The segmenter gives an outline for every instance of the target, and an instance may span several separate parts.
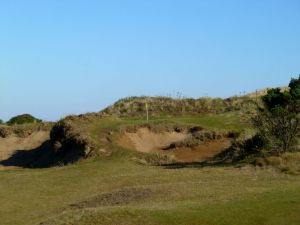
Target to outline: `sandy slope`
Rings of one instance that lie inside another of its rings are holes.
[[[177,159],[184,162],[195,162],[204,161],[214,156],[230,146],[231,145],[231,141],[227,139],[222,139],[224,140],[218,140],[204,143],[200,145],[193,148],[186,148],[188,147],[182,148],[177,148],[176,150],[172,151],[172,153],[175,157]]]
[[[188,135],[186,133],[168,132],[157,133],[153,132],[146,128],[141,128],[135,133],[126,133],[122,136],[120,141],[120,145],[127,148],[133,148],[139,151],[144,152],[152,152],[160,150],[167,147],[172,143],[184,140]]]
[[[149,153],[154,152],[158,152],[174,156],[177,160],[185,162],[190,162],[203,161],[208,159],[214,156],[218,153],[229,147],[231,143],[229,139],[225,138],[218,140],[211,141],[207,142],[203,142],[203,144],[191,148],[187,147],[184,147],[167,150],[163,150],[171,145],[170,144],[186,139],[189,135],[188,133],[168,132],[156,133],[151,131],[147,128],[140,128],[138,131],[133,133],[127,132],[120,138],[119,143],[120,146],[130,149],[133,149],[137,151]]]
[[[5,160],[17,150],[29,150],[34,149],[38,147],[44,142],[49,139],[49,132],[45,131],[38,131],[25,138],[15,137],[17,136],[12,136],[5,138],[0,138],[0,160]]]

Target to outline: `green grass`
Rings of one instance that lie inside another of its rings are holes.
[[[158,123],[162,124],[166,123],[173,123],[183,125],[193,125],[193,126],[197,125],[202,126],[209,129],[220,129],[235,130],[239,130],[247,128],[250,128],[249,122],[244,118],[242,118],[239,114],[235,113],[225,113],[221,114],[208,114],[196,116],[172,117],[163,116],[152,118],[150,117],[149,123]],[[107,129],[117,130],[120,126],[137,125],[144,124],[148,122],[144,119],[138,118],[125,117],[123,118],[107,118],[97,119],[93,124],[93,131],[94,133],[100,130]]]
[[[249,125],[240,118],[240,116],[234,113],[225,113],[223,114],[215,114],[199,116],[187,117],[179,117],[171,118],[168,120],[178,123],[189,125],[199,125],[207,128],[216,129],[223,129],[238,130],[249,127]]]
[[[235,168],[190,168],[173,170],[139,165],[130,160],[127,154],[124,155],[116,155],[110,159],[92,160],[65,167],[60,167],[45,169],[25,169],[6,171],[0,171],[0,197],[1,201],[0,208],[0,224],[15,225],[38,224],[46,221],[50,224],[76,224],[80,225],[107,224],[190,224],[205,224],[256,225],[263,224],[267,225],[300,224],[300,177],[286,175],[272,171],[248,169],[242,170]],[[151,195],[138,200],[116,206],[101,206],[93,208],[75,209],[71,208],[70,204],[77,203],[101,194],[132,187],[137,188],[146,188],[151,190]]]
[[[210,203],[205,205],[197,203],[190,203],[176,204],[175,206],[155,209],[151,208],[145,209],[139,209],[135,207],[130,207],[122,208],[117,210],[113,209],[108,210],[98,209],[90,210],[79,212],[83,216],[79,216],[76,220],[75,224],[166,224],[164,225],[172,224],[177,225],[181,224],[198,225],[202,224],[211,225],[245,224],[250,225],[256,224],[257,225],[267,224],[278,225],[285,225],[299,224],[300,220],[298,213],[300,209],[299,203],[300,197],[298,191],[286,192],[284,200],[280,200],[284,193],[274,193],[266,194],[256,197],[255,200],[248,199],[244,200],[237,200],[228,202],[214,203]],[[74,221],[74,212],[67,215],[72,221]]]

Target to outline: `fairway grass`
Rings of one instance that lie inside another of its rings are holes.
[[[125,156],[115,156],[109,159],[90,160],[65,167],[58,167],[46,169],[25,169],[0,171],[0,212],[1,224],[9,225],[44,224],[74,224],[78,225],[109,224],[153,224],[212,225],[216,224],[244,225],[256,225],[263,224],[267,225],[300,224],[300,176],[292,176],[270,170],[264,170],[247,167],[242,169],[233,167],[169,169],[139,165],[134,162],[125,153]],[[126,193],[131,190],[149,190],[149,194],[129,199]],[[94,199],[94,205],[81,208],[75,208],[70,206],[84,201],[88,202]],[[108,197],[105,203],[95,202],[104,192]],[[123,199],[119,197],[115,201],[114,194],[117,190],[125,193]]]

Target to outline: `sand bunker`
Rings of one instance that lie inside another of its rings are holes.
[[[137,132],[133,133],[125,133],[122,137],[120,141],[121,145],[124,147],[129,148],[133,148],[138,151],[145,152],[152,152],[159,151],[167,147],[172,143],[176,142],[181,141],[188,137],[187,133],[168,132],[156,133],[151,131],[147,128],[140,128]]]
[[[224,140],[219,140],[208,142],[206,142],[198,146],[191,148],[178,148],[173,151],[172,154],[175,158],[181,161],[186,162],[198,162],[207,160],[213,157],[230,146],[231,145],[231,141],[227,139],[222,139]]]
[[[165,132],[157,133],[152,131],[147,128],[141,128],[134,132],[127,132],[120,138],[119,143],[120,146],[138,151],[147,153],[156,152],[169,155],[175,157],[178,161],[187,162],[197,162],[206,160],[214,156],[225,149],[229,147],[231,143],[230,139],[224,138],[218,140],[206,141],[196,146],[190,147],[183,147],[169,148],[170,145],[177,142],[183,141],[192,135],[187,132]]]
[[[38,131],[25,138],[23,138],[17,137],[13,135],[9,137],[5,138],[0,138],[0,161],[3,160],[8,159],[15,151],[20,150],[29,150],[34,149],[38,147],[43,143],[49,139],[49,132],[45,131]]]

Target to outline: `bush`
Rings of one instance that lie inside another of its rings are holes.
[[[2,119],[0,119],[0,124],[3,124],[4,123]]]
[[[292,146],[295,144],[297,137],[300,132],[300,121],[299,117],[300,109],[300,75],[298,79],[292,79],[289,85],[289,90],[282,91],[280,88],[270,89],[265,96],[262,97],[263,106],[258,108],[257,115],[253,119],[253,123],[259,132],[259,134],[265,138],[265,140],[268,140],[270,146],[275,149],[280,153],[290,151]]]
[[[17,125],[15,124],[19,125],[22,124],[39,123],[43,121],[41,120],[36,118],[29,114],[21,114],[23,115],[19,115],[12,118],[6,123],[9,125]]]
[[[257,154],[258,153],[265,147],[266,143],[265,139],[260,135],[258,134],[247,140],[243,143],[243,148],[244,154],[245,156],[253,154]]]
[[[0,129],[0,138],[5,138],[9,136],[13,133],[13,130],[9,127],[5,126],[1,126]]]
[[[217,159],[235,161],[239,161],[244,160],[248,158],[262,156],[263,154],[263,149],[265,148],[266,144],[265,139],[261,136],[257,134],[257,135],[253,136],[253,137],[246,140],[238,140],[240,141],[235,140],[230,147],[216,156]]]

